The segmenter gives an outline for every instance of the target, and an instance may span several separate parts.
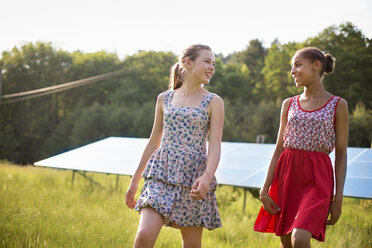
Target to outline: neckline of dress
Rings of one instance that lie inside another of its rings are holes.
[[[173,104],[172,101],[175,91],[173,90],[170,95],[171,95],[168,101],[169,105],[174,107],[183,108],[187,108],[191,109],[202,108],[202,105],[205,99],[210,92],[207,92],[203,98],[202,99],[199,105],[197,106],[181,106]]]
[[[305,112],[314,112],[322,109],[327,106],[330,102],[335,96],[333,96],[322,106],[321,107],[314,110],[306,110],[302,108],[299,101],[300,95],[298,95],[297,100],[297,104],[300,110],[304,111]]]

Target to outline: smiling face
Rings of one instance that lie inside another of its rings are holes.
[[[292,59],[292,63],[291,74],[297,87],[306,86],[315,81],[320,79],[319,65],[320,63],[319,61],[315,61],[313,62],[309,59],[303,57],[296,53],[294,57]]]
[[[213,75],[215,71],[215,57],[212,51],[203,49],[199,51],[199,54],[197,58],[193,61],[189,61],[189,73],[190,79],[197,81],[202,84],[208,84]]]

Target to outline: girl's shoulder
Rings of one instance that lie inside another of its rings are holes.
[[[288,104],[298,97],[300,95],[295,95],[297,96],[293,96],[286,98],[284,101],[283,99],[283,104]]]
[[[223,103],[223,101],[222,97],[215,93],[208,91],[207,90],[205,96],[208,96],[210,98],[210,102],[212,103],[215,102],[219,103]]]
[[[224,107],[224,103],[223,99],[219,95],[208,91],[206,96],[208,96],[208,102],[211,108],[216,109],[223,109]],[[207,103],[206,105],[208,105]]]
[[[348,104],[346,100],[340,97],[336,97],[338,98],[336,105],[336,115],[339,114],[344,115],[348,115],[349,110],[348,109]]]
[[[292,102],[295,102],[295,99],[300,96],[298,95],[290,97],[289,97],[284,100],[282,104],[282,108],[281,111],[284,115],[285,112],[287,116],[288,114],[288,112],[292,104]]]
[[[299,95],[294,95],[296,96],[289,97],[284,100],[282,104],[282,107],[286,107],[288,108],[295,99],[299,97]]]
[[[205,91],[205,96],[209,96],[213,98],[212,99],[214,98],[222,100],[222,97],[221,97],[217,94],[213,92],[206,90]]]
[[[173,90],[169,90],[162,92],[158,95],[157,100],[157,104],[158,104],[163,107],[165,106],[165,103],[167,103],[169,99],[170,95],[171,95]]]
[[[166,90],[168,91],[164,91],[159,94],[157,98],[163,100],[164,100],[164,98],[169,96],[170,95],[175,91],[173,90]]]
[[[159,93],[158,97],[163,97],[168,94],[170,94],[175,90],[167,90],[165,91],[164,91],[160,93]]]

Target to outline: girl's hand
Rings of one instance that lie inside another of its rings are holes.
[[[327,220],[327,225],[332,225],[336,224],[342,212],[342,200],[334,200],[331,204],[329,210],[330,218],[331,219]]]
[[[125,201],[127,206],[131,209],[133,209],[135,207],[136,201],[134,199],[136,192],[137,192],[138,184],[131,182],[126,193],[126,201]]]
[[[264,196],[260,197],[260,199],[263,205],[263,207],[266,211],[272,215],[273,215],[279,212],[280,210],[280,209],[273,200],[268,193]]]
[[[202,176],[196,179],[191,189],[191,191],[189,195],[192,199],[196,200],[200,200],[205,198],[209,190],[209,185],[211,180],[208,174],[204,173]]]

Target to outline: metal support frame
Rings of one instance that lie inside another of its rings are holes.
[[[71,187],[73,188],[75,176],[75,172],[77,171],[73,170],[72,173],[73,171],[72,176],[72,180]]]
[[[245,212],[246,203],[246,199],[247,189],[246,188],[243,188],[244,192],[243,208],[242,210],[244,215]]]
[[[75,173],[78,173],[79,174],[88,180],[92,183],[100,187],[100,188],[104,188],[101,184],[97,182],[85,174],[86,173],[85,171],[81,172],[77,170],[73,170],[72,179],[72,188],[73,186],[73,185],[75,177]]]
[[[77,173],[79,174],[88,180],[92,183],[93,183],[101,188],[106,188],[99,183],[88,176],[87,176],[85,171],[81,172],[77,170],[73,170],[72,177],[72,181],[71,185],[73,189],[73,187],[75,178],[75,173]],[[115,190],[117,191],[119,187],[119,176],[121,175],[117,174],[116,175],[116,179]],[[111,174],[107,174],[105,175],[109,175]]]
[[[247,195],[247,191],[249,191],[252,195],[253,197],[258,198],[259,196],[259,189],[253,188],[243,188],[244,192],[244,196],[243,205],[242,212],[245,213],[246,201]]]
[[[116,188],[115,186],[116,192],[118,190],[119,180],[119,176],[117,173],[116,178]]]
[[[2,96],[1,98],[2,90],[2,65],[0,62],[0,103],[1,105],[1,100]]]

